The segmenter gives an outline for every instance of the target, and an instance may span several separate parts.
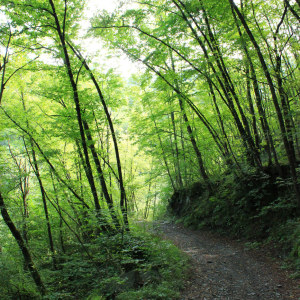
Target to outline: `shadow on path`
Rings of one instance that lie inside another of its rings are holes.
[[[300,281],[289,279],[287,271],[280,269],[280,266],[274,262],[261,252],[252,250],[246,250],[243,244],[204,230],[193,230],[185,228],[179,224],[174,224],[167,222],[153,223],[153,230],[165,239],[170,240],[191,258],[191,264],[190,275],[182,295],[182,299],[189,300],[195,299],[210,300],[214,299],[231,300],[246,300],[250,299],[263,300],[290,299],[300,300]]]

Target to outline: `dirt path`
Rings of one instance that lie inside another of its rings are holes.
[[[176,225],[165,222],[163,223],[157,223],[154,227],[156,232],[160,233],[164,238],[172,241],[191,258],[192,265],[191,270],[190,277],[182,294],[182,299],[187,300],[197,299],[208,300],[216,299],[229,300],[250,300],[254,299],[265,300],[288,299],[300,300],[299,280],[289,280],[287,271],[281,270],[279,265],[257,251],[247,250],[242,244],[206,231],[196,231],[184,228],[180,225]]]

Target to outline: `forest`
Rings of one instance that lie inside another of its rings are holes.
[[[171,243],[144,230],[143,224],[168,218],[196,229],[204,228],[258,245],[273,245],[297,277],[300,273],[300,106],[299,40],[300,0],[119,0],[113,10],[95,9],[92,2],[81,0],[0,0],[0,299],[178,299],[187,265],[186,257]]]

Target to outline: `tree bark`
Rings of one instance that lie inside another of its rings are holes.
[[[91,165],[89,157],[87,143],[84,130],[83,123],[80,101],[77,88],[77,85],[75,81],[73,71],[72,71],[70,59],[66,44],[64,33],[61,29],[61,26],[58,18],[53,0],[49,0],[50,5],[52,9],[52,15],[55,21],[56,29],[61,45],[63,53],[64,60],[64,64],[66,68],[67,74],[69,78],[73,93],[73,98],[76,109],[77,119],[81,140],[85,161],[86,169],[85,167],[86,174],[90,187],[93,197],[96,211],[98,218],[101,214],[100,204],[95,183],[94,179]]]
[[[296,198],[298,202],[298,206],[300,207],[300,190],[299,186],[297,182],[296,165],[296,160],[293,149],[292,150],[288,138],[288,133],[286,129],[284,117],[281,110],[276,93],[275,87],[265,60],[262,53],[260,48],[246,21],[240,11],[236,5],[233,0],[229,0],[230,3],[240,20],[249,38],[255,49],[268,83],[269,88],[271,93],[274,106],[276,111],[281,133],[282,138],[287,156],[288,159],[295,192]]]
[[[126,230],[129,231],[129,227],[127,207],[127,201],[126,194],[123,177],[122,170],[121,162],[118,145],[114,127],[109,111],[102,92],[98,83],[94,75],[86,62],[83,58],[81,54],[69,43],[70,48],[74,53],[81,61],[88,72],[94,84],[98,94],[106,116],[108,122],[112,137],[115,153],[117,164],[119,178],[120,192],[120,204],[123,218]]]
[[[84,120],[83,119],[83,123],[89,144],[89,146],[97,171],[98,178],[102,189],[103,194],[108,206],[114,224],[118,229],[120,226],[119,221],[118,221],[114,207],[112,198],[110,197],[105,180],[103,172],[97,152],[95,148],[94,143],[88,123]]]
[[[42,198],[43,205],[46,222],[48,235],[49,243],[49,247],[52,254],[53,267],[56,269],[56,264],[55,255],[54,244],[52,234],[51,226],[49,216],[48,208],[47,204],[45,191],[40,174],[39,168],[34,148],[34,145],[32,141],[30,141],[33,161],[33,165],[32,166],[34,170],[34,172],[38,181]]]
[[[22,236],[14,224],[8,213],[8,212],[2,195],[0,191],[0,204],[1,214],[4,221],[10,230],[16,241],[21,251],[26,265],[41,295],[45,295],[46,293],[46,289],[39,273],[35,266],[28,248],[27,247],[25,242],[22,237]]]

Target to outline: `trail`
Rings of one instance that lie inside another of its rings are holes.
[[[224,237],[219,236],[210,232],[202,230],[193,230],[185,228],[181,225],[164,222],[154,224],[154,230],[164,238],[170,240],[190,257],[191,263],[190,275],[188,280],[182,293],[182,300],[190,300],[194,299],[209,300],[215,299],[230,300],[253,300],[300,299],[300,280],[289,279],[287,271],[280,269],[280,265],[273,261],[260,251],[247,250],[243,244]]]

